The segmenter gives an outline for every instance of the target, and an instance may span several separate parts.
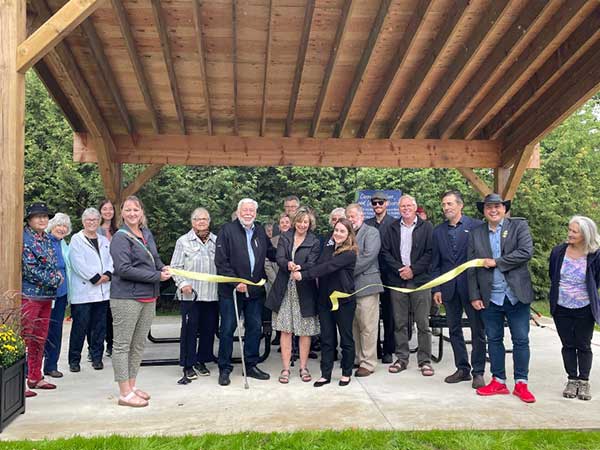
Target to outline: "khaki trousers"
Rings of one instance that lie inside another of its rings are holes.
[[[357,305],[353,325],[353,334],[356,352],[355,363],[373,372],[377,364],[377,345],[379,322],[379,294],[374,294],[361,297],[357,297]]]

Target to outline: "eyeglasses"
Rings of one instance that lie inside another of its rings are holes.
[[[198,218],[192,218],[193,221],[208,221],[208,218],[202,217]]]
[[[372,200],[371,203],[372,206],[379,206],[384,205],[385,201],[383,200]]]
[[[87,218],[83,220],[85,221],[83,222],[87,222],[91,223],[95,222],[99,222],[99,219],[97,218]]]

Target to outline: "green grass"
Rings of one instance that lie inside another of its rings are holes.
[[[551,430],[509,431],[455,431],[399,432],[354,430],[339,431],[318,431],[290,433],[244,433],[225,435],[208,434],[201,436],[167,437],[137,437],[129,438],[114,436],[103,438],[77,438],[48,441],[26,441],[0,442],[0,449],[55,450],[78,450],[95,449],[118,450],[123,449],[142,450],[169,450],[173,449],[200,450],[322,450],[334,449],[345,450],[378,450],[393,449],[404,450],[483,449],[487,450],[534,449],[587,450],[600,449],[600,432],[565,431]]]

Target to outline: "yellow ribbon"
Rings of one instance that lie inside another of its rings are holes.
[[[258,282],[253,282],[242,278],[238,278],[204,273],[181,270],[181,269],[170,268],[170,273],[173,275],[179,276],[190,279],[201,281],[211,282],[216,283],[243,283],[249,285],[258,286],[262,286],[266,283],[266,279],[262,279]]]
[[[393,287],[380,284],[370,284],[352,293],[346,293],[335,291],[329,296],[332,303],[332,311],[339,310],[339,299],[350,297],[368,288],[378,286],[382,286],[389,289],[403,293],[409,293],[429,289],[445,283],[453,279],[458,276],[466,270],[470,268],[480,267],[484,267],[484,259],[474,259],[464,263],[421,286],[413,289]]]

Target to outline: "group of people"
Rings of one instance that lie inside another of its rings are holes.
[[[191,213],[191,229],[178,239],[169,266],[162,262],[147,223],[142,201],[132,195],[122,203],[117,226],[114,204],[104,201],[99,211],[91,207],[82,214],[83,229],[72,238],[68,247],[63,239],[72,231],[68,216],[59,213],[51,219],[46,204],[34,203],[26,209],[23,257],[23,331],[27,347],[29,389],[55,389],[43,376],[60,377],[57,365],[65,306],[69,300],[73,321],[69,344],[69,370],[79,372],[82,348],[87,337],[92,368],[100,370],[107,331],[112,331],[112,359],[120,406],[143,407],[149,404],[150,395],[136,386],[137,374],[160,292],[160,282],[174,277],[181,311],[180,361],[186,381],[211,374],[207,364],[217,360],[219,385],[230,385],[234,336],[238,324],[236,310],[243,312],[245,374],[255,379],[268,380],[271,376],[258,366],[263,322],[269,322],[278,333],[282,365],[277,382],[290,384],[293,347],[298,347],[300,381],[313,382],[308,363],[311,347],[318,338],[320,345],[320,376],[313,381],[315,388],[331,383],[338,345],[341,350],[341,387],[350,384],[352,377],[369,377],[381,361],[393,375],[405,371],[410,364],[409,338],[416,324],[418,346],[417,365],[423,377],[433,376],[429,319],[432,305],[444,305],[456,370],[444,378],[446,383],[470,382],[479,396],[509,394],[505,367],[504,326],[508,324],[513,345],[514,395],[527,403],[536,401],[528,386],[530,303],[535,299],[528,265],[533,253],[533,242],[526,220],[507,215],[512,203],[492,193],[476,204],[486,221],[466,217],[461,192],[451,190],[441,195],[441,207],[447,220],[435,227],[419,213],[415,197],[404,194],[399,199],[400,219],[395,219],[386,212],[390,202],[383,191],[371,195],[372,218],[367,220],[362,206],[356,202],[330,213],[331,232],[323,238],[315,235],[316,215],[293,195],[284,199],[284,210],[275,226],[264,227],[256,221],[258,203],[249,197],[239,201],[234,218],[213,234],[209,210],[199,207]],[[600,238],[594,221],[577,215],[569,220],[567,241],[555,247],[550,256],[550,307],[562,345],[562,356],[568,379],[562,396],[590,400],[589,375],[592,362],[591,341],[595,323],[600,323]],[[424,284],[474,258],[484,263],[432,289],[421,289]],[[253,284],[198,281],[170,272],[172,268],[244,279]],[[463,334],[463,314],[467,315],[473,348],[469,355]],[[333,311],[330,295],[335,291],[353,295],[339,299],[339,307]],[[484,380],[486,355],[490,358],[491,381]],[[213,353],[216,334],[219,338],[217,358]],[[254,284],[268,278],[267,287]]]

